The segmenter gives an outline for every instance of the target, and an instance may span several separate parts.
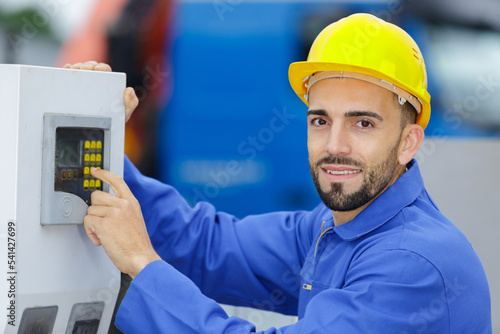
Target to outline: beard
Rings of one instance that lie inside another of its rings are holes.
[[[380,194],[389,184],[394,177],[397,166],[397,150],[400,140],[389,153],[387,158],[379,164],[372,167],[367,167],[367,165],[348,157],[331,155],[321,159],[313,165],[310,161],[310,167],[311,173],[315,186],[320,197],[326,206],[333,211],[352,211],[366,204]],[[351,193],[346,193],[344,189],[344,184],[339,182],[332,182],[330,188],[325,191],[321,186],[319,180],[319,173],[323,164],[336,164],[354,166],[362,170],[364,175],[362,183],[359,189]]]

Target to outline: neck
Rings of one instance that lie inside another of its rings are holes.
[[[371,201],[360,207],[354,210],[350,211],[332,211],[332,213],[334,221],[335,226],[338,226],[346,223],[352,220],[370,204],[374,199],[371,200]]]
[[[371,200],[360,207],[354,210],[348,211],[332,211],[335,227],[346,223],[352,220],[361,212],[367,207],[378,197],[384,192],[402,175],[403,175],[407,167],[399,165],[393,177],[389,183],[374,197]]]

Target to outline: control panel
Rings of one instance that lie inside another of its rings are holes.
[[[43,193],[42,200],[41,225],[68,224],[81,224],[86,211],[91,202],[91,193],[96,190],[107,190],[107,186],[98,179],[94,178],[91,173],[92,168],[109,169],[109,131],[111,127],[111,119],[103,117],[73,116],[67,115],[45,114],[44,119],[44,146],[42,166],[42,189]]]

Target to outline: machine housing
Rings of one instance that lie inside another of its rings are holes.
[[[92,191],[97,190],[108,191],[107,187],[90,175],[90,167],[105,168],[118,175],[123,175],[124,135],[124,110],[123,95],[126,79],[124,74],[18,65],[0,65],[0,126],[2,190],[0,194],[0,253],[5,254],[0,261],[1,272],[6,278],[1,281],[4,314],[0,316],[0,332],[9,333],[107,333],[120,284],[119,273],[102,248],[94,246],[87,236],[83,224]]]

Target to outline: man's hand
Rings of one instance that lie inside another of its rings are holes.
[[[102,245],[109,257],[118,269],[134,278],[145,266],[154,261],[161,259],[154,250],[150,241],[139,204],[122,178],[108,171],[100,169],[92,169],[91,173],[95,177],[108,184],[116,195],[116,197],[108,193],[100,191],[94,191],[91,196],[92,205],[88,209],[87,215],[84,219],[84,226],[90,240],[97,246]]]
[[[132,87],[127,87],[124,92],[125,116],[126,123],[130,118],[133,112],[137,108],[139,101]],[[107,64],[103,63],[99,63],[95,61],[88,61],[84,63],[66,64],[64,68],[72,69],[89,70],[110,72],[112,71],[111,67]]]

